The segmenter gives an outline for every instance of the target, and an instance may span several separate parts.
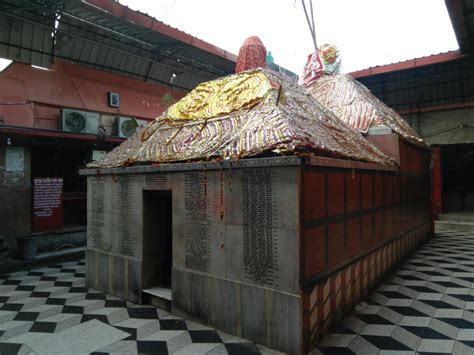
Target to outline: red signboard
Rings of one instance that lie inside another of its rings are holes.
[[[33,228],[34,232],[38,232],[56,230],[63,228],[63,178],[55,177],[45,177],[43,178],[34,178],[34,185],[33,216]]]

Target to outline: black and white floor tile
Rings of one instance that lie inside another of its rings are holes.
[[[175,316],[166,311],[149,306],[139,306],[85,287],[84,261],[79,261],[50,266],[32,270],[13,273],[0,280],[0,354],[109,354],[135,354],[139,353],[160,354],[276,354],[277,352],[251,342]]]
[[[374,292],[365,303],[361,303],[355,312],[348,317],[326,337],[312,354],[429,354],[474,354],[474,233],[462,231],[445,231],[438,234],[423,246]]]
[[[49,354],[54,353],[133,354],[142,353],[167,354],[275,354],[276,352],[251,342],[175,316],[165,311],[152,307],[135,305],[117,298],[84,287],[84,261],[78,261],[13,273],[0,280],[0,354]],[[324,339],[312,354],[461,354],[474,354],[474,233],[453,231],[439,233],[413,255],[362,304]]]

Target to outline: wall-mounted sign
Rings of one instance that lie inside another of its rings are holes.
[[[109,105],[111,107],[119,107],[120,105],[120,97],[118,93],[110,92],[108,93]]]
[[[63,178],[55,177],[46,177],[44,178],[35,178],[34,181],[33,217],[33,228],[34,232],[38,232],[62,229],[63,227]]]
[[[5,152],[5,170],[7,171],[24,172],[24,162],[25,158],[24,149],[23,147],[11,146],[7,146]]]
[[[107,152],[105,151],[97,150],[93,150],[92,153],[92,161],[96,161],[100,160],[105,156]]]

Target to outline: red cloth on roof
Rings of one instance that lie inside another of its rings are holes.
[[[239,53],[235,69],[235,73],[239,73],[246,70],[257,68],[266,68],[266,49],[260,39],[256,36],[251,36],[245,40],[239,51]]]

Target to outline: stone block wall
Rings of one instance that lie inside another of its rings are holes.
[[[202,172],[186,172],[179,177],[182,187],[176,190],[176,203],[173,207],[173,242],[172,309],[174,313],[214,325],[223,330],[287,352],[298,353],[301,348],[301,304],[299,278],[299,169],[295,167],[263,168],[220,170]]]
[[[110,175],[92,176],[88,178],[87,203],[88,219],[86,259],[86,278],[87,286],[135,302],[141,302],[142,269],[143,221],[142,215],[143,199],[142,193],[145,177],[144,175],[124,175]]]
[[[169,172],[158,171],[154,173],[93,175],[88,177],[88,241],[86,255],[86,280],[88,286],[134,302],[141,302],[147,271],[144,243],[144,194],[148,191],[171,191],[172,207],[172,312],[217,327],[223,330],[290,353],[299,353],[301,349],[301,304],[299,271],[300,235],[299,206],[300,170],[297,166],[249,168],[220,169],[208,170],[204,169]]]

